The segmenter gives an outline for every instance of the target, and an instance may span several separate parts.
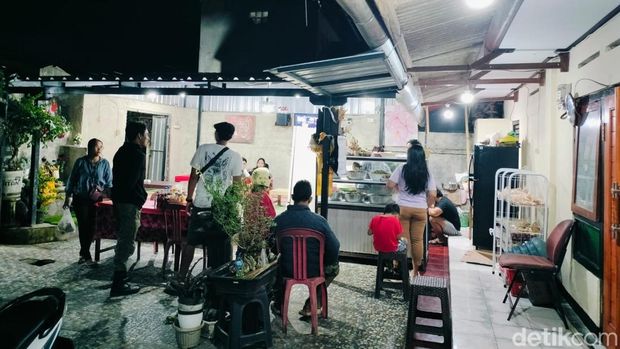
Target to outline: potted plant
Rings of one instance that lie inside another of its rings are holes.
[[[43,144],[62,137],[70,130],[70,126],[66,119],[61,115],[49,112],[44,106],[40,106],[37,101],[40,95],[32,96],[25,96],[20,99],[15,98],[9,95],[5,100],[8,105],[6,117],[0,120],[0,132],[3,136],[5,140],[5,144],[9,150],[9,159],[5,162],[3,183],[7,183],[9,187],[16,182],[15,176],[23,176],[25,162],[19,157],[19,150],[22,145],[33,145],[33,135]],[[14,187],[8,188],[5,184],[6,194],[16,190]],[[21,185],[18,185],[19,190],[21,190]]]
[[[194,267],[203,259],[201,258],[193,264],[184,280],[181,282],[171,284],[178,297],[178,319],[179,327],[185,329],[192,329],[202,325],[205,296],[206,289],[205,284],[207,276],[207,269],[196,275],[192,274]]]
[[[274,220],[266,214],[261,202],[262,196],[258,193],[249,192],[247,185],[240,183],[234,183],[223,193],[220,184],[217,180],[213,184],[207,186],[207,190],[212,196],[212,207],[213,217],[238,247],[237,252],[237,261],[233,265],[236,277],[252,278],[269,265],[275,259],[274,255],[268,253],[268,240]]]

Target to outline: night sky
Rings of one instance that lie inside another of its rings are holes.
[[[0,64],[22,71],[37,71],[37,67],[53,64],[61,67],[73,74],[84,72],[104,72],[197,71],[200,17],[200,0],[65,0],[59,1],[7,0],[0,2]]]
[[[23,74],[37,74],[40,66],[57,65],[73,75],[84,73],[109,73],[198,72],[201,8],[200,0],[68,0],[54,1],[16,0],[0,0],[0,65],[6,66],[9,72],[16,71]],[[206,12],[215,17],[229,16],[229,29],[215,56],[221,63],[221,72],[249,74],[278,66],[352,55],[369,49],[348,17],[334,0],[208,0],[205,6]],[[248,16],[253,11],[268,11],[269,17],[265,23],[256,26]]]

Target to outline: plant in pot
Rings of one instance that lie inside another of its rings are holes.
[[[185,329],[191,329],[196,328],[202,325],[204,304],[205,300],[205,294],[206,290],[205,285],[207,274],[206,270],[196,275],[192,274],[194,268],[202,259],[201,257],[193,264],[183,282],[175,283],[174,287],[178,297],[178,316],[177,316],[179,327]]]
[[[21,146],[26,145],[32,145],[35,140],[39,140],[41,144],[45,144],[58,138],[62,138],[66,133],[70,131],[70,126],[66,119],[61,115],[54,113],[48,111],[45,106],[39,105],[37,101],[40,95],[30,96],[25,96],[20,99],[15,98],[9,95],[6,100],[7,104],[7,112],[6,117],[0,120],[0,132],[4,138],[9,151],[9,158],[5,164],[5,173],[4,182],[16,175],[23,175],[25,162],[20,159],[19,152]],[[13,187],[13,191],[18,190]]]
[[[249,191],[247,185],[240,183],[234,183],[223,193],[216,180],[215,184],[207,185],[207,190],[213,197],[212,205],[213,217],[237,246],[237,261],[231,265],[236,277],[252,278],[257,275],[275,259],[274,255],[268,252],[268,240],[273,224],[273,218],[267,215],[264,207],[261,202],[262,198],[261,193],[254,193]]]

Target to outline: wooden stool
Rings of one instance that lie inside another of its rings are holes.
[[[450,294],[448,286],[448,280],[443,278],[430,277],[426,276],[418,276],[413,281],[409,310],[408,315],[406,341],[406,348],[412,348],[416,346],[431,348],[452,348],[452,328],[450,302]],[[417,309],[418,299],[420,295],[440,298],[441,302],[441,312],[430,312]],[[415,333],[421,333],[435,335],[443,337],[443,342],[434,342],[423,340],[415,339]],[[417,324],[415,320],[418,318],[437,319],[442,321],[442,326],[440,327]]]
[[[399,262],[400,266],[399,265],[400,275],[402,280],[403,296],[406,301],[409,297],[409,288],[408,266],[407,255],[406,250],[402,252],[379,252],[377,259],[377,268],[376,277],[375,292],[374,297],[379,298],[381,289],[383,285],[384,273],[384,263],[387,261],[391,262],[395,260]]]

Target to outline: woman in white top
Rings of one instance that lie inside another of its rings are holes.
[[[409,241],[411,254],[414,265],[411,276],[412,278],[416,276],[423,257],[423,239],[424,231],[427,220],[427,211],[428,207],[434,205],[436,194],[436,186],[427,166],[424,150],[420,143],[411,145],[407,152],[407,162],[398,166],[391,176],[387,184],[388,188],[398,191],[398,198],[397,203],[400,207],[400,219],[403,230],[403,237]]]

